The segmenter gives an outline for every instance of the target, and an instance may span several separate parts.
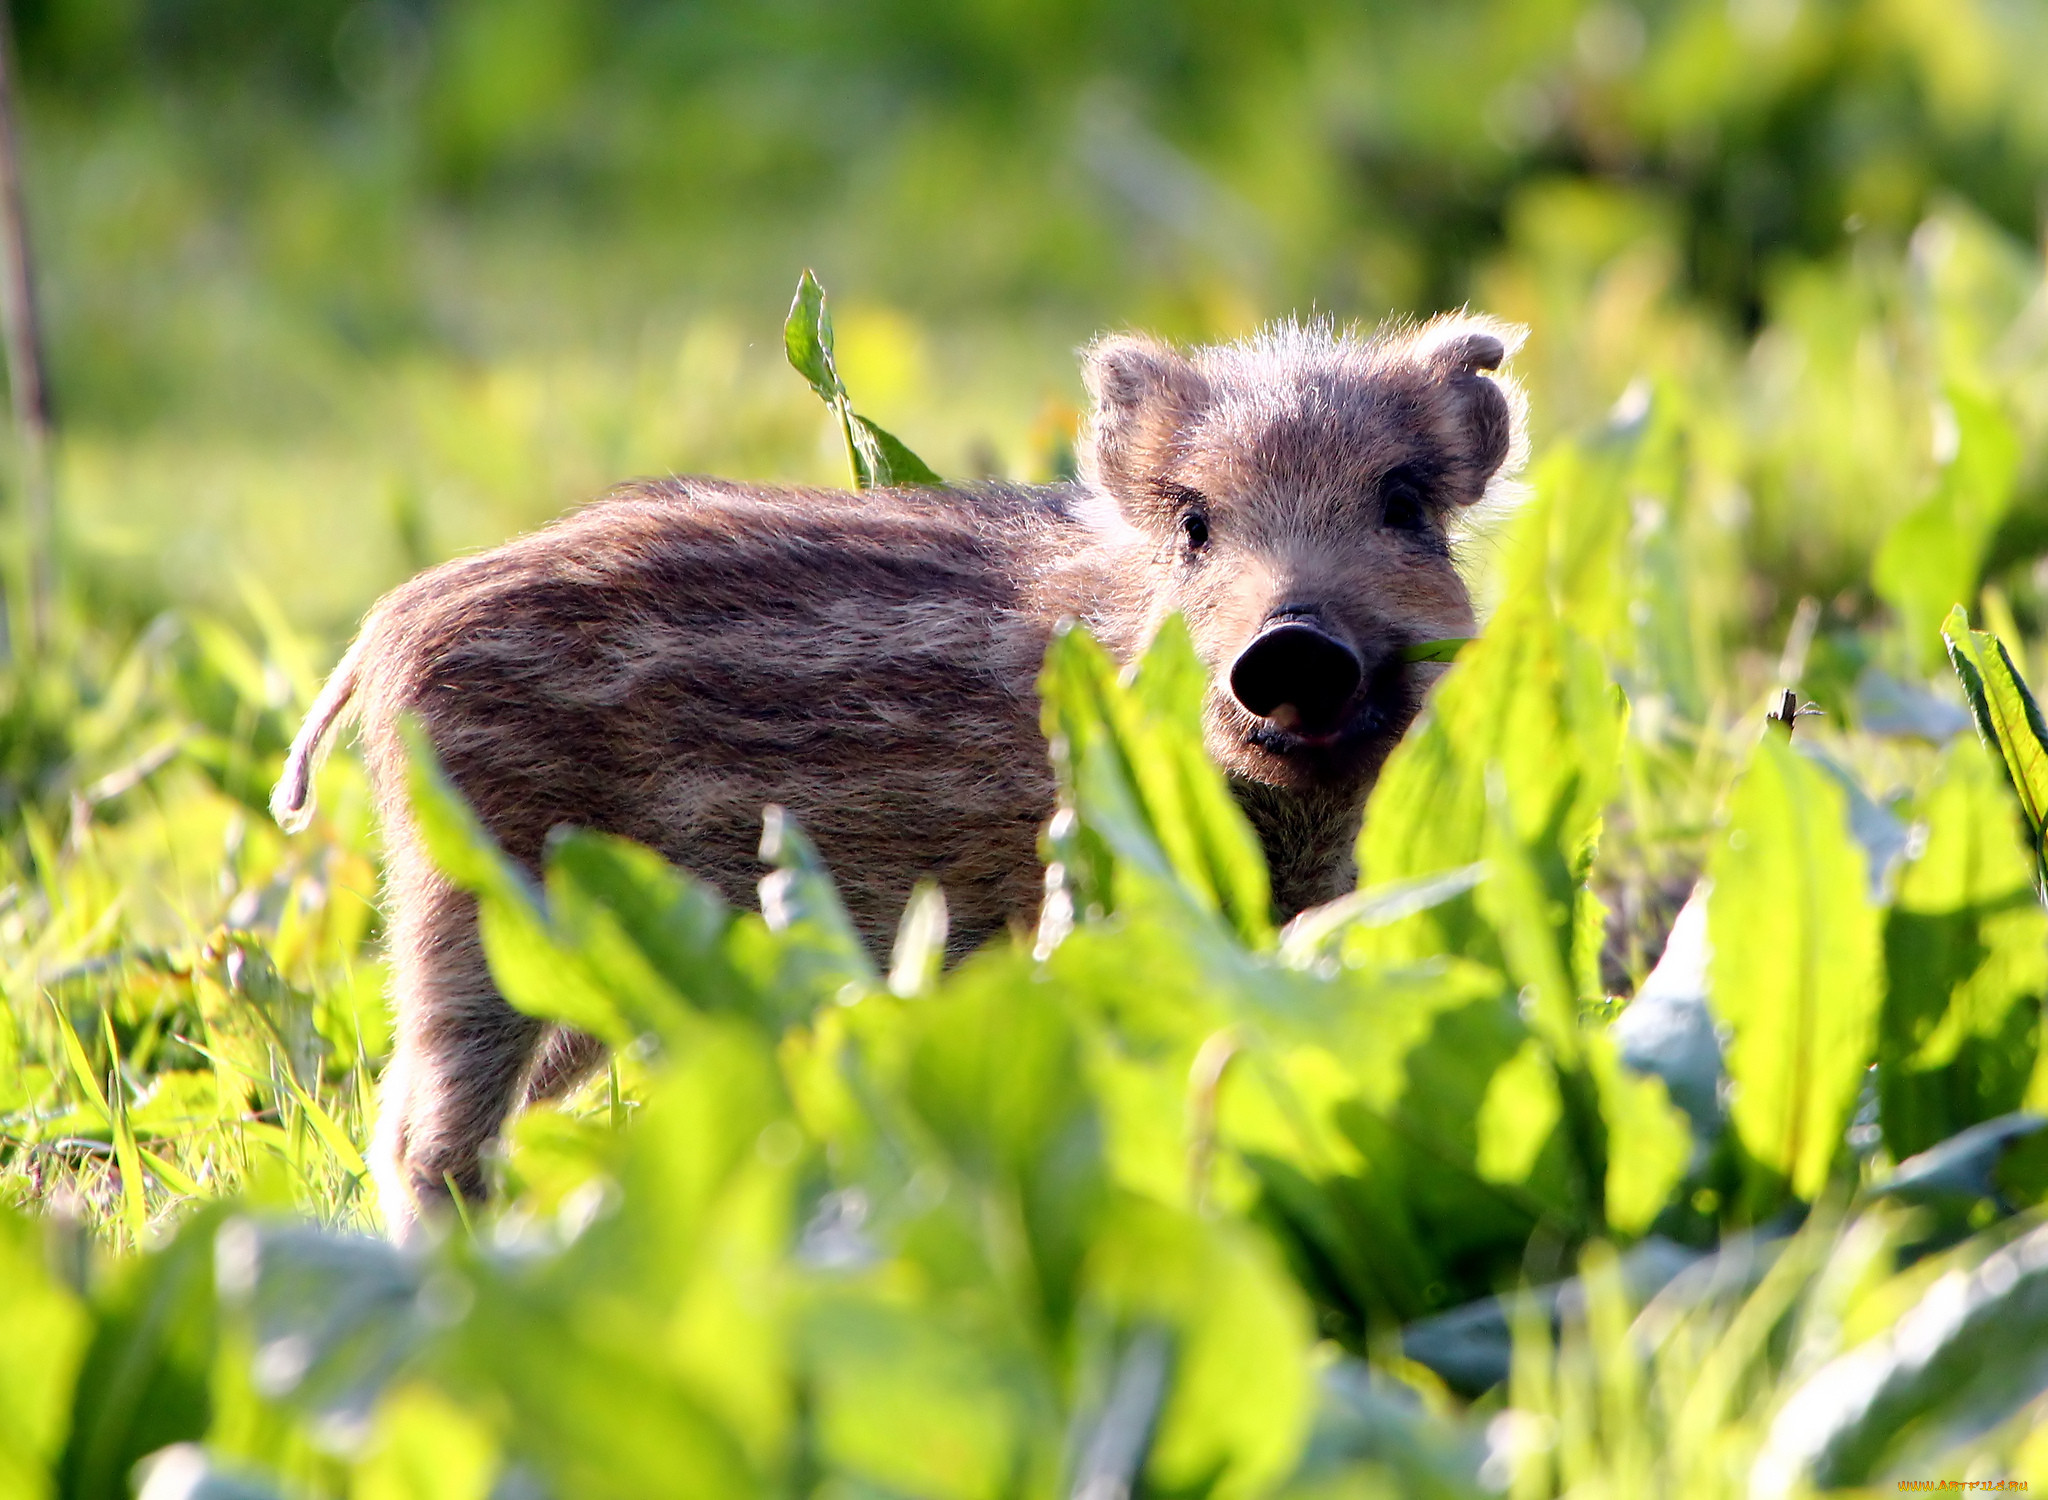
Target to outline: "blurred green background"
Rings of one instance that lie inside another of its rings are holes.
[[[624,477],[672,471],[839,482],[835,431],[779,354],[778,323],[799,269],[814,265],[834,295],[844,364],[858,401],[946,473],[1044,477],[1057,467],[1080,397],[1073,348],[1112,325],[1207,340],[1312,311],[1367,322],[1466,303],[1525,322],[1538,444],[1594,420],[1639,376],[1699,413],[1690,513],[1675,519],[1694,553],[1732,560],[1694,622],[1730,645],[1773,638],[1804,593],[1860,613],[1876,539],[1929,488],[1941,437],[1933,399],[1959,359],[2000,386],[2023,441],[2021,490],[1992,547],[1993,574],[2026,560],[2048,539],[2048,322],[2036,249],[2048,152],[2048,10],[2025,0],[1431,0],[1427,3],[907,0],[292,0],[16,0],[28,185],[62,439],[58,480],[74,615],[122,635],[174,604],[239,608],[253,578],[300,624],[337,645],[372,597],[422,564],[536,524]],[[2037,592],[2022,569],[2007,587],[2029,625]]]

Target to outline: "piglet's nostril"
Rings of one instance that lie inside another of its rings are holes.
[[[1357,691],[1364,672],[1357,654],[1313,625],[1290,620],[1263,631],[1240,655],[1229,673],[1231,689],[1240,703],[1255,715],[1288,721],[1288,727],[1302,727],[1314,731],[1333,727],[1338,715]]]

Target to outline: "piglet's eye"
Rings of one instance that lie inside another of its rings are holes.
[[[1387,529],[1414,532],[1427,530],[1429,515],[1421,486],[1414,476],[1403,470],[1395,470],[1383,479],[1380,486],[1382,523]]]
[[[1209,525],[1206,518],[1198,509],[1190,508],[1180,517],[1180,526],[1189,547],[1198,551],[1207,545],[1210,535]]]

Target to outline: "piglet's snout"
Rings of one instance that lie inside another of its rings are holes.
[[[1254,715],[1272,720],[1285,729],[1316,733],[1336,728],[1343,710],[1356,694],[1363,678],[1363,666],[1356,652],[1312,623],[1297,619],[1280,621],[1261,632],[1240,654],[1230,671],[1230,688],[1241,705]]]

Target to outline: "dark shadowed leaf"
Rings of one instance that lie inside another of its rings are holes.
[[[1316,1422],[1297,1471],[1279,1493],[1286,1500],[1315,1500],[1334,1495],[1398,1495],[1412,1500],[1479,1500],[1496,1489],[1480,1480],[1487,1447],[1476,1430],[1440,1422],[1417,1390],[1362,1360],[1347,1358],[1333,1362],[1321,1372]]]
[[[1511,1316],[1515,1302],[1526,1296],[1556,1325],[1561,1317],[1583,1317],[1586,1303],[1585,1282],[1575,1277],[1506,1296],[1487,1297],[1438,1316],[1415,1321],[1402,1330],[1402,1348],[1408,1357],[1432,1370],[1458,1391],[1474,1396],[1508,1379],[1513,1349]],[[1619,1257],[1617,1268],[1632,1303],[1639,1305],[1706,1259],[1702,1252],[1653,1236]]]
[[[1971,629],[1960,605],[1951,612],[1943,629],[1950,660],[1960,678],[1983,741],[1999,756],[2020,805],[2029,845],[2035,859],[2037,885],[2043,883],[2048,855],[2048,730],[2038,704],[1997,636]]]
[[[1974,1270],[1950,1269],[1886,1332],[1821,1367],[1798,1386],[1777,1414],[1752,1476],[1752,1493],[1768,1498],[1796,1493],[1802,1479],[1823,1488],[1869,1483],[1892,1468],[1895,1456],[1910,1452],[1917,1461],[1909,1474],[1941,1472],[1937,1461],[1951,1445],[1990,1429],[2048,1388],[2048,1229],[2037,1229],[1988,1256]]]
[[[1893,1157],[1903,1160],[1971,1126],[2020,1107],[2035,1062],[2042,1000],[2048,993],[2048,922],[2033,892],[2033,862],[2020,844],[1995,765],[1975,742],[1954,746],[1924,804],[1925,849],[1903,872],[1885,927],[1886,989],[1878,1054],[1880,1118]]]
[[[241,1217],[227,1220],[216,1237],[217,1278],[224,1301],[249,1319],[255,1388],[266,1398],[287,1402],[317,1417],[326,1431],[360,1439],[386,1386],[432,1328],[420,1305],[421,1266],[384,1241],[324,1232],[309,1226]]]
[[[1904,1201],[1935,1204],[1958,1203],[1965,1207],[2001,1192],[2000,1169],[2015,1146],[2048,1129],[2048,1117],[2016,1111],[1975,1125],[1902,1162],[1880,1191]]]
[[[1710,1000],[1706,887],[1696,887],[1671,928],[1663,955],[1625,1010],[1608,1028],[1624,1065],[1662,1080],[1673,1103],[1688,1115],[1696,1138],[1704,1142],[1718,1135],[1724,1123],[1720,1089],[1725,1073]]]

